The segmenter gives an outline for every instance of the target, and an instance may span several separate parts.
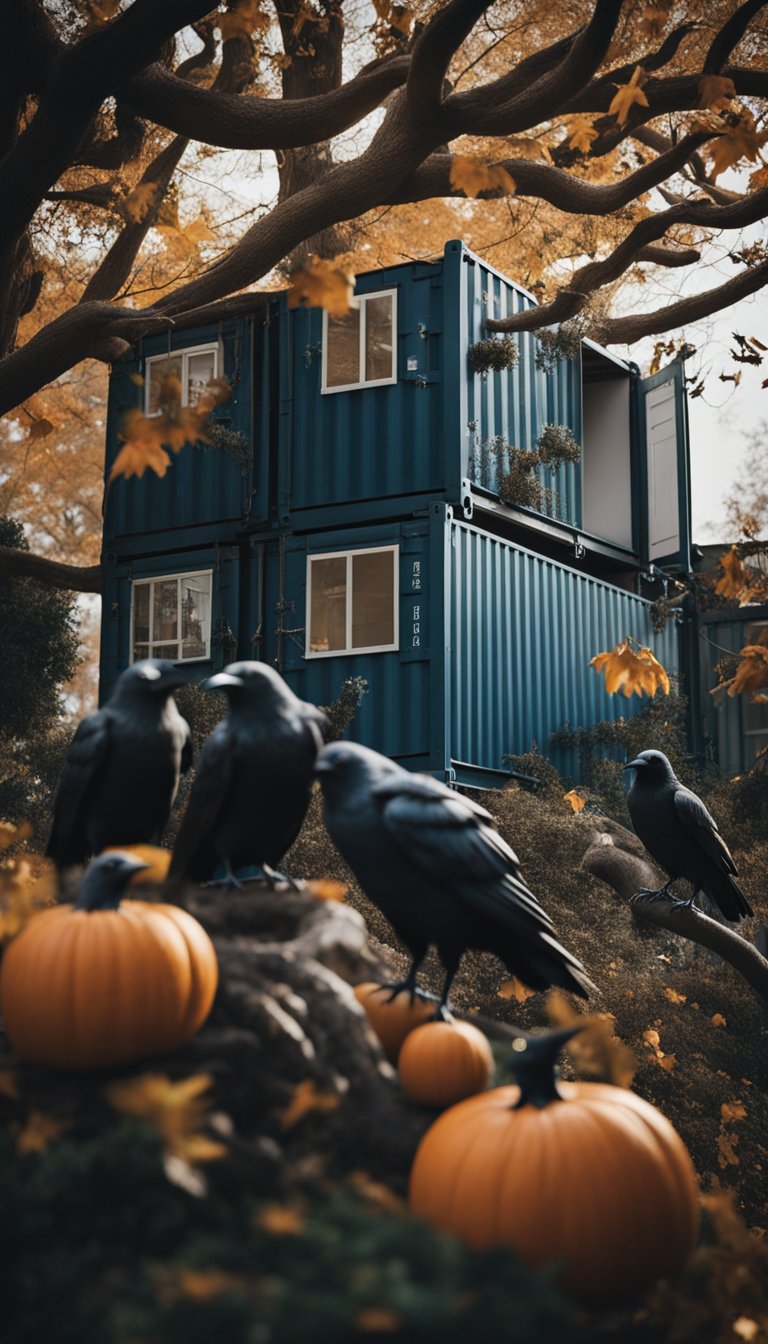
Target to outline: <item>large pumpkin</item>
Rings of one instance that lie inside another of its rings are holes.
[[[402,1043],[412,1030],[435,1016],[436,1002],[417,996],[412,997],[408,990],[403,990],[392,999],[390,987],[369,982],[356,985],[354,992],[365,1011],[371,1026],[380,1041],[385,1054],[393,1064],[397,1063]]]
[[[519,1070],[520,1086],[506,1086],[469,1098],[441,1114],[422,1140],[410,1174],[411,1209],[442,1231],[456,1234],[477,1249],[508,1244],[531,1266],[560,1265],[559,1282],[576,1297],[589,1304],[619,1303],[662,1277],[678,1273],[695,1243],[698,1224],[698,1188],[690,1157],[675,1129],[655,1108],[628,1090],[603,1084],[555,1082],[552,1053],[572,1032],[553,1032],[542,1038],[520,1036],[519,1044],[541,1058],[549,1048],[549,1084],[541,1069]]]
[[[8,1039],[19,1056],[29,1062],[64,1068],[90,1069],[122,1064],[173,1050],[188,1040],[207,1018],[215,993],[218,977],[216,954],[207,933],[190,914],[173,905],[124,901],[115,909],[82,909],[62,904],[37,913],[5,950],[0,973],[0,1006]]]
[[[417,1027],[408,1034],[400,1049],[398,1067],[403,1088],[410,1099],[418,1104],[435,1107],[445,1107],[486,1089],[492,1077],[494,1064],[492,1051],[485,1035],[470,1023],[460,1022],[434,1021]]]

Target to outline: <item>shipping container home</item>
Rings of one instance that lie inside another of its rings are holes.
[[[304,698],[329,704],[349,676],[369,683],[351,734],[411,767],[484,788],[509,777],[505,756],[548,745],[552,731],[637,711],[638,702],[608,697],[588,660],[628,635],[651,645],[671,673],[678,669],[677,627],[652,635],[647,596],[657,596],[661,575],[688,570],[690,546],[688,452],[683,372],[676,363],[650,379],[587,340],[554,351],[527,333],[489,348],[488,320],[526,309],[536,300],[455,241],[440,258],[360,275],[348,316],[333,319],[319,309],[289,311],[283,295],[255,296],[253,312],[241,320],[148,340],[113,371],[106,467],[113,462],[127,410],[157,414],[160,380],[169,371],[181,382],[183,405],[194,405],[208,377],[225,377],[233,396],[216,410],[209,442],[183,448],[164,478],[118,479],[106,491],[102,692],[129,661],[150,654],[179,660],[201,679],[237,656],[273,661]],[[522,473],[533,486],[519,499],[511,466],[551,436],[581,445],[579,459]]]
[[[689,621],[689,639],[697,651],[695,668],[697,679],[691,705],[694,747],[700,755],[713,754],[725,774],[732,776],[741,774],[751,767],[760,753],[768,749],[768,702],[757,700],[752,703],[748,695],[712,694],[720,679],[719,670],[728,678],[734,675],[740,650],[748,645],[768,645],[768,605],[753,604],[734,611],[723,610],[691,615]]]

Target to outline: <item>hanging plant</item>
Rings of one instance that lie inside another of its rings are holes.
[[[585,324],[577,319],[570,319],[554,329],[544,329],[533,333],[536,340],[535,364],[537,369],[549,375],[563,359],[572,360],[579,356]]]
[[[519,359],[518,345],[510,335],[499,338],[492,337],[481,340],[470,346],[468,352],[468,362],[471,371],[476,374],[483,374],[489,371],[502,372],[516,367]]]
[[[623,1302],[661,1277],[679,1273],[695,1243],[698,1224],[698,1187],[690,1158],[677,1132],[661,1113],[629,1090],[604,1084],[558,1082],[555,1067],[559,1050],[580,1028],[529,1035],[521,1032],[513,1047],[511,1069],[518,1083],[473,1096],[444,1112],[422,1138],[409,1178],[411,1209],[443,1232],[459,1236],[477,1250],[507,1244],[529,1265],[557,1265],[561,1285],[585,1303],[607,1304]]]
[[[575,464],[581,460],[581,448],[572,431],[567,425],[547,423],[542,427],[537,440],[537,452],[541,461],[549,466],[554,471],[560,466],[568,463]]]

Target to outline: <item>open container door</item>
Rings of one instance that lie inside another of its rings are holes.
[[[690,571],[691,522],[690,517],[690,473],[687,404],[683,363],[675,361],[655,375],[640,381],[641,430],[640,441],[644,480],[641,487],[642,557],[645,562],[686,572]]]

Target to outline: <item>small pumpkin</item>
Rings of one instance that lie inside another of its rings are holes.
[[[493,1075],[494,1063],[492,1051],[485,1035],[472,1024],[458,1021],[434,1021],[417,1027],[409,1033],[400,1050],[398,1065],[402,1085],[409,1098],[417,1104],[434,1107],[446,1107],[487,1088]]]
[[[397,1063],[401,1047],[408,1034],[416,1027],[435,1017],[435,1002],[417,995],[413,998],[408,990],[403,990],[392,999],[390,987],[369,982],[356,985],[354,992],[356,997],[365,1011],[372,1029],[378,1037],[386,1056],[393,1064]]]
[[[206,1019],[214,999],[218,975],[216,952],[205,930],[189,913],[173,905],[119,900],[129,876],[145,866],[132,857],[120,853],[101,856],[92,863],[83,882],[76,905],[60,904],[37,913],[5,950],[0,971],[0,1006],[8,1039],[19,1057],[32,1063],[61,1068],[88,1069],[115,1066],[174,1050],[190,1038]]]
[[[442,1231],[456,1234],[477,1250],[507,1244],[532,1266],[561,1265],[560,1285],[588,1305],[608,1305],[624,1301],[659,1278],[679,1273],[696,1241],[698,1222],[698,1188],[690,1157],[677,1132],[661,1113],[629,1090],[602,1084],[556,1082],[555,1056],[573,1029],[533,1036],[520,1033],[513,1070],[520,1085],[501,1087],[470,1098],[445,1111],[428,1130],[417,1151],[410,1178],[411,1209]]]

